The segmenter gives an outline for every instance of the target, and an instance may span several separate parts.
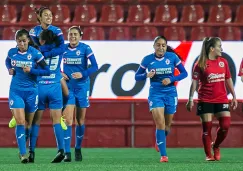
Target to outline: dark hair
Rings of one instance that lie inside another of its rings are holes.
[[[81,37],[83,34],[82,30],[81,30],[80,26],[73,26],[69,28],[68,31],[69,33],[72,29],[76,29],[79,33]]]
[[[16,42],[18,38],[24,35],[26,35],[26,37],[30,40],[28,44],[30,46],[32,46],[36,48],[37,50],[38,48],[38,47],[34,42],[30,36],[29,33],[30,32],[25,29],[19,29],[21,30],[17,30],[15,36],[15,38]]]
[[[58,42],[57,37],[53,32],[53,31],[46,29],[48,30],[44,30],[40,33],[39,37],[40,39],[45,41],[45,44],[50,44],[54,43],[57,44]]]
[[[178,57],[179,59],[183,61],[183,59],[171,46],[167,45],[167,49],[166,51],[169,52],[175,53]],[[166,43],[167,44],[167,40],[165,36],[157,36],[154,40],[154,44],[158,42],[157,41],[160,39],[163,39]]]
[[[206,62],[208,58],[209,60],[209,55],[208,57],[210,50],[211,47],[215,47],[216,43],[219,41],[220,41],[222,40],[218,37],[206,37],[205,39],[204,37],[202,48],[200,55],[198,59],[198,65],[201,70],[204,70],[206,67]]]
[[[39,9],[35,8],[35,12],[37,15],[37,20],[40,24],[41,23],[40,19],[38,18],[42,16],[43,11],[47,9],[51,11],[48,7],[43,6],[42,5]]]

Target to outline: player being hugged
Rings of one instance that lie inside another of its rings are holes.
[[[166,151],[166,136],[169,132],[174,113],[176,112],[177,104],[177,91],[174,82],[179,81],[187,77],[187,73],[181,61],[171,47],[167,46],[167,39],[163,36],[159,36],[155,38],[153,48],[154,46],[155,53],[153,53],[144,57],[135,75],[135,81],[145,80],[146,78],[150,78],[150,84],[149,95],[148,99],[149,107],[156,125],[156,143],[159,149],[161,157],[160,162],[168,162],[168,159]],[[180,71],[180,75],[174,76],[175,67]],[[147,68],[148,74],[146,71]]]
[[[75,146],[75,161],[82,161],[82,157],[81,148],[83,137],[84,137],[85,127],[84,120],[85,122],[86,109],[90,106],[89,99],[90,85],[90,81],[89,76],[98,70],[98,66],[93,52],[90,47],[86,44],[80,42],[83,34],[80,28],[76,26],[69,27],[68,36],[69,43],[66,45],[66,49],[63,56],[63,66],[64,70],[63,77],[67,80],[67,84],[69,89],[69,97],[66,108],[65,108],[63,113],[65,117],[68,129],[64,131],[65,155],[64,162],[71,162],[71,153],[70,149],[72,136],[72,130],[73,114],[76,106],[76,123],[77,123],[75,131],[75,139],[76,137]],[[88,67],[88,60],[91,64],[91,67]]]
[[[34,45],[31,39],[27,30],[22,29],[17,31],[15,39],[17,43],[17,47],[9,50],[8,55],[6,59],[6,66],[8,70],[10,75],[12,75],[12,79],[10,87],[9,96],[9,106],[15,119],[17,124],[16,129],[16,139],[18,144],[21,162],[26,164],[28,161],[28,157],[26,154],[26,139],[25,132],[30,132],[25,130],[30,128],[34,115],[35,111],[37,110],[38,100],[38,91],[37,76],[46,76],[50,75],[50,71],[44,60],[43,54],[33,47]],[[36,64],[41,67],[36,68]],[[26,122],[26,129],[25,127],[25,120]]]
[[[199,57],[197,63],[195,63],[192,76],[192,81],[190,89],[189,98],[186,107],[188,111],[191,111],[194,104],[193,101],[193,95],[196,90],[197,84],[199,84],[198,93],[197,115],[201,117],[203,133],[202,134],[202,139],[206,156],[206,161],[220,160],[220,151],[219,147],[220,145],[226,137],[230,126],[230,120],[229,101],[227,97],[226,85],[233,97],[231,102],[231,106],[235,109],[237,108],[237,102],[232,80],[227,60],[220,56],[222,55],[221,39],[217,37],[209,37],[204,39],[200,56]],[[215,139],[212,144],[211,130],[212,128],[212,121],[214,115],[219,122],[219,127],[217,131],[217,135]],[[211,146],[213,149],[214,155],[211,154]]]

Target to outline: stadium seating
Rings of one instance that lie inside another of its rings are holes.
[[[159,5],[161,6],[157,6],[156,9],[155,14],[154,23],[176,23],[178,20],[178,13],[177,9],[175,5]]]

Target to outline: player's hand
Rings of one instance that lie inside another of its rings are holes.
[[[191,112],[194,105],[194,102],[192,101],[188,101],[186,105],[186,107],[187,111]]]
[[[166,78],[162,80],[162,84],[165,85],[165,86],[170,84],[171,82],[170,78]]]
[[[231,102],[231,106],[233,109],[234,111],[237,107],[238,105],[238,103],[236,99],[237,98],[233,98]]]
[[[61,74],[64,79],[65,80],[69,80],[69,78],[65,73],[61,72]]]
[[[71,74],[73,79],[79,79],[83,77],[82,73],[80,72],[76,72]]]
[[[147,78],[152,78],[155,74],[156,73],[154,69],[153,69],[148,73],[147,74]]]
[[[26,66],[22,66],[22,68],[25,73],[29,73],[31,68],[30,67],[25,65]]]
[[[15,71],[14,68],[11,68],[8,70],[9,74],[10,75],[15,75]]]

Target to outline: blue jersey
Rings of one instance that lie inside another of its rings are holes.
[[[87,45],[83,43],[79,42],[78,46],[75,48],[70,48],[68,43],[66,46],[65,51],[63,55],[64,72],[69,78],[69,84],[71,84],[73,88],[81,87],[83,82],[90,78],[88,77],[83,77],[80,79],[72,79],[72,73],[77,72],[81,72],[81,73],[87,70],[88,68],[88,58],[92,56],[93,54],[93,53],[90,47]]]
[[[61,66],[62,57],[59,55],[51,58],[49,58],[45,59],[46,64],[49,66],[50,70],[50,75],[48,76],[39,76],[38,79],[38,83],[41,84],[48,84],[59,83],[62,77],[60,70],[61,71],[60,65]]]
[[[34,75],[29,73],[24,73],[23,69],[22,68],[23,66],[36,67],[36,64],[42,60],[44,59],[43,55],[36,49],[30,46],[29,47],[27,51],[22,53],[22,52],[19,51],[18,48],[14,48],[10,49],[8,53],[8,57],[11,61],[11,69],[12,67],[15,71],[15,75],[12,78],[10,89],[15,89],[22,90],[24,91],[29,90],[32,88],[36,88],[37,86],[37,76]]]
[[[44,29],[40,26],[42,25],[38,25],[31,29],[29,33],[30,35],[33,39],[36,44],[40,46],[39,40],[39,36],[40,34],[43,30]],[[59,28],[55,26],[51,25],[49,25],[47,29],[52,31],[56,36],[60,36],[63,35],[62,30]]]
[[[147,56],[143,59],[141,64],[141,68],[148,69],[149,73],[151,70],[155,70],[155,74],[154,77],[150,78],[150,83],[152,88],[162,93],[170,93],[175,95],[176,97],[177,95],[176,89],[173,82],[169,85],[165,86],[162,85],[162,81],[163,79],[173,77],[176,66],[178,66],[181,62],[177,55],[174,53],[170,52],[166,52],[162,58],[156,58],[155,54],[154,53]]]

